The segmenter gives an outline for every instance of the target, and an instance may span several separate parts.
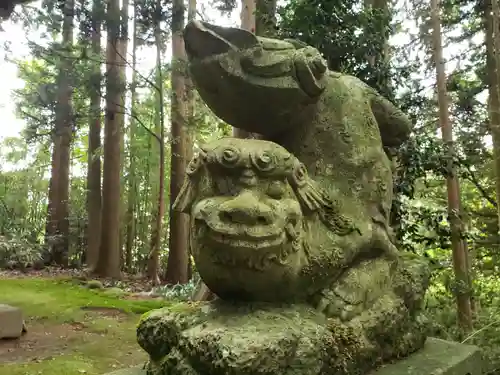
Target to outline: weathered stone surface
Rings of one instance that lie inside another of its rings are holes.
[[[429,338],[425,344],[424,348],[408,357],[392,364],[382,367],[370,375],[471,375],[479,375],[483,374],[483,365],[481,353],[478,347],[433,338]]]
[[[203,146],[188,168],[188,177],[175,203],[175,208],[191,214],[191,250],[201,277],[211,290],[221,298],[229,301],[302,303],[311,305],[328,317],[337,318],[339,327],[348,322],[362,325],[364,332],[358,329],[354,340],[367,340],[388,355],[393,352],[390,347],[375,342],[391,342],[405,336],[408,350],[421,346],[426,335],[424,325],[415,323],[429,280],[430,272],[426,262],[416,256],[391,251],[378,236],[379,232],[370,232],[370,226],[357,220],[347,211],[342,211],[337,201],[309,176],[303,164],[283,147],[268,141],[224,138]],[[399,356],[404,355],[404,351],[396,351]],[[390,318],[391,324],[384,323]]]
[[[0,339],[9,338],[17,338],[21,336],[24,330],[24,323],[22,311],[19,308],[5,304],[0,304]]]
[[[342,204],[343,208],[362,221],[369,217],[385,231],[392,200],[392,165],[389,158],[397,147],[408,137],[412,124],[406,115],[374,90],[357,78],[336,72],[329,71],[319,51],[298,41],[262,38],[242,29],[221,27],[194,20],[185,29],[184,38],[189,60],[189,70],[200,95],[217,116],[234,126],[248,131],[260,133],[265,140],[270,140],[283,146],[303,163],[313,179]]]
[[[389,216],[393,198],[392,149],[399,146],[408,136],[412,124],[399,109],[357,78],[328,70],[319,51],[298,41],[260,38],[245,30],[219,27],[195,20],[186,26],[184,37],[192,78],[200,94],[214,113],[234,126],[253,132],[260,132],[265,139],[280,145],[293,155],[288,173],[266,174],[256,168],[242,168],[239,164],[229,168],[221,153],[234,154],[234,148],[245,157],[249,154],[258,159],[262,153],[283,161],[287,153],[262,141],[226,139],[207,145],[190,166],[191,187],[202,186],[199,190],[188,188],[190,205],[183,204],[187,196],[180,198],[176,208],[196,216],[194,230],[213,225],[215,220],[199,217],[211,209],[200,205],[232,196],[231,205],[253,198],[253,208],[247,205],[244,209],[248,213],[259,207],[261,223],[246,224],[225,220],[225,225],[238,226],[244,232],[265,234],[265,211],[280,206],[276,215],[278,221],[293,221],[290,216],[296,215],[303,224],[298,238],[304,238],[306,259],[296,252],[292,257],[302,270],[300,288],[314,305],[324,312],[348,320],[368,308],[391,287],[400,261],[413,270],[413,283],[404,288],[401,283],[396,294],[405,293],[405,305],[418,309],[428,284],[430,273],[423,261],[415,260],[414,265],[408,259],[401,261],[389,225]],[[196,262],[203,280],[221,298],[243,298],[260,300],[289,299],[288,291],[296,293],[298,285],[273,283],[266,277],[252,277],[238,265],[233,273],[243,279],[260,280],[262,292],[258,297],[228,279],[215,283],[207,276],[210,268],[213,275],[221,270],[201,258]],[[268,194],[267,183],[280,185],[285,195],[275,198]],[[223,283],[234,290],[230,296],[220,290]],[[297,211],[291,190],[300,204],[301,213]],[[224,263],[237,262],[236,256],[229,256]],[[283,217],[287,205],[295,208]],[[306,274],[310,275],[311,285],[305,285]],[[252,265],[262,266],[251,255]],[[210,246],[204,243],[202,257]],[[201,245],[198,240],[192,244],[193,249]],[[209,173],[202,173],[206,164]],[[223,258],[223,250],[216,252]],[[419,293],[411,292],[416,287]]]
[[[481,375],[483,370],[483,365],[480,350],[476,347],[438,339],[434,338],[429,338],[423,348],[415,353],[394,363],[384,365],[380,368],[369,373],[369,375],[476,375]],[[147,375],[147,371],[141,366],[117,371],[105,375]]]
[[[236,303],[219,300],[205,303],[184,303],[151,312],[142,319],[138,326],[138,342],[150,356],[148,370],[155,375],[179,375],[183,374],[212,375],[223,373],[229,375],[259,374],[346,375],[364,374],[387,359],[407,355],[421,347],[426,336],[421,334],[418,338],[394,333],[407,331],[409,327],[402,327],[399,319],[392,319],[398,312],[390,313],[394,307],[390,303],[376,321],[363,315],[344,325],[336,319],[329,319],[323,314],[306,305],[295,304],[289,305]],[[380,331],[380,336],[370,337],[367,332],[373,335]],[[413,324],[426,324],[418,319]],[[411,332],[423,332],[421,327]],[[387,301],[382,299],[381,305],[385,305]],[[387,332],[391,332],[392,336],[388,337]]]
[[[363,375],[393,359],[406,357],[424,346],[427,335],[422,303],[430,278],[430,268],[423,258],[397,251],[389,225],[389,215],[393,197],[392,150],[406,139],[411,125],[405,115],[377,93],[356,78],[329,71],[317,50],[295,41],[283,41],[260,38],[244,30],[219,27],[196,21],[187,26],[184,34],[191,74],[201,96],[216,114],[236,127],[262,134],[264,139],[221,139],[202,146],[187,168],[187,177],[173,207],[191,216],[190,247],[202,280],[222,300],[200,304],[183,304],[154,312],[145,317],[138,326],[138,343],[149,353],[148,375],[243,375],[247,374],[314,375]]]

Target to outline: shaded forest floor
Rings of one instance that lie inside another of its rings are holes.
[[[99,375],[111,370],[141,363],[147,358],[136,343],[135,328],[141,314],[154,308],[158,308],[168,303],[157,299],[138,298],[117,288],[101,289],[92,289],[86,284],[64,277],[49,278],[40,276],[9,274],[3,273],[0,277],[0,302],[9,304],[22,308],[25,317],[28,332],[18,340],[0,340],[0,374],[19,375],[73,375],[80,374]]]
[[[135,327],[142,313],[177,302],[175,293],[170,295],[162,294],[163,298],[152,292],[149,282],[133,276],[127,276],[122,280],[115,282],[106,279],[96,280],[91,278],[82,271],[50,269],[25,273],[16,271],[0,271],[0,303],[5,303],[22,308],[26,320],[28,332],[19,340],[0,340],[0,375],[101,375],[109,371],[143,363],[147,357],[136,343]],[[427,294],[426,305],[432,336],[480,346],[485,357],[486,374],[500,374],[500,300],[498,293],[500,286],[497,276],[490,278],[484,277],[478,280],[476,288],[476,304],[477,308],[473,332],[463,333],[456,324],[455,299],[437,279]]]

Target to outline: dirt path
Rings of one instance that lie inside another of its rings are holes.
[[[121,311],[113,308],[85,308],[85,318],[80,322],[75,322],[60,324],[56,324],[50,323],[43,319],[31,320],[26,321],[28,331],[21,338],[13,340],[0,340],[0,363],[25,362],[49,360],[54,357],[65,353],[72,350],[80,343],[91,342],[94,340],[99,340],[107,332],[99,332],[94,329],[90,329],[92,321],[97,318],[101,318],[116,320],[125,320],[130,318]]]

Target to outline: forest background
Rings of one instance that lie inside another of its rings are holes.
[[[246,0],[239,4],[232,0],[171,0],[45,0],[18,6],[9,21],[2,23],[2,69],[0,147],[0,268],[28,270],[52,266],[81,269],[85,267],[101,277],[118,278],[124,273],[145,276],[154,287],[167,291],[176,286],[187,297],[199,278],[187,247],[187,217],[169,210],[184,178],[184,170],[194,150],[202,143],[231,133],[231,127],[215,117],[199,98],[187,74],[181,31],[189,19],[202,19],[224,25],[239,25],[260,35],[297,38],[321,50],[331,69],[355,75],[390,98],[412,118],[415,127],[410,140],[398,150],[396,194],[391,219],[401,250],[416,252],[428,258],[435,273],[426,302],[435,336],[481,345],[489,358],[491,374],[500,370],[500,251],[499,222],[500,204],[500,16],[498,0],[397,0],[283,0]]]

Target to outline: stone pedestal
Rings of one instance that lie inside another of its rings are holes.
[[[24,330],[24,324],[22,312],[19,308],[15,307],[5,304],[0,304],[0,339],[13,339],[17,338],[21,336]]]
[[[434,338],[429,338],[426,343],[423,349],[406,358],[384,366],[375,371],[371,375],[481,375],[483,372],[483,366],[481,354],[478,347]]]
[[[425,344],[424,348],[406,358],[384,366],[370,373],[370,375],[479,375],[483,374],[483,365],[479,348],[474,346],[466,345],[434,338],[429,338]],[[143,369],[143,365],[137,367],[119,370],[106,375],[147,375],[147,371]]]

